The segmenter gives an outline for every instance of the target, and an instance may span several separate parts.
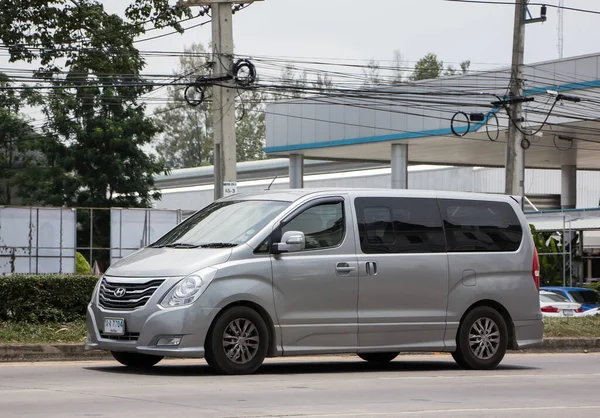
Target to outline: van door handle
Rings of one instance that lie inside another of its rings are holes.
[[[355,267],[350,266],[350,264],[345,262],[338,262],[336,266],[336,271],[339,273],[349,274],[351,272],[355,270]]]
[[[369,275],[376,276],[378,273],[377,263],[375,262],[367,262],[366,265],[366,271],[367,275]]]

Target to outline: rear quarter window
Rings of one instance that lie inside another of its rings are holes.
[[[439,203],[443,219],[447,243],[449,252],[514,252],[519,249],[523,236],[523,231],[518,217],[510,204],[503,202],[466,200],[440,199]]]
[[[569,292],[572,297],[577,303],[584,304],[596,304],[600,303],[600,294],[592,290],[587,291],[586,289],[581,291],[571,291]]]

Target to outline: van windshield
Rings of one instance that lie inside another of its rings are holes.
[[[177,226],[149,247],[156,248],[168,247],[173,248],[218,248],[233,247],[245,243],[263,228],[286,208],[291,204],[289,202],[271,201],[237,201],[215,202],[192,216]]]

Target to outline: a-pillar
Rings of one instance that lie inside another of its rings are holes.
[[[304,171],[304,164],[303,166],[304,159],[303,155],[299,154],[293,154],[289,156],[289,183],[291,189],[300,189],[304,187],[303,181]]]
[[[408,145],[404,144],[392,144],[391,157],[391,185],[392,189],[408,189]]]
[[[577,167],[572,165],[562,166],[561,173],[561,209],[572,209],[576,208],[577,200]]]

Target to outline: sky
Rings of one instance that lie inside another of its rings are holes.
[[[510,65],[512,52],[514,13],[514,5],[469,4],[435,0],[266,0],[258,1],[234,15],[234,38],[236,53],[250,57],[276,57],[283,61],[292,61],[304,58],[318,58],[322,60],[352,62],[362,65],[371,60],[379,61],[383,65],[390,65],[396,50],[400,51],[407,67],[412,68],[417,60],[430,52],[435,53],[447,65],[458,67],[462,60],[471,60],[471,70],[487,70]],[[600,52],[597,41],[600,37],[600,14],[564,11],[564,57]],[[558,49],[557,10],[549,7],[547,22],[526,25],[525,64],[558,59]],[[141,51],[158,51],[181,52],[194,42],[207,44],[211,37],[211,25],[207,25],[184,32],[136,44]],[[172,74],[178,66],[178,57],[147,58],[146,74]],[[564,0],[564,6],[600,11],[600,0]],[[107,12],[122,14],[129,0],[103,0]],[[0,68],[27,67],[24,63],[9,64],[6,56],[0,56]],[[142,39],[172,32],[172,28],[148,33]],[[186,27],[197,24],[208,18],[202,17],[182,24]],[[529,6],[533,17],[539,17],[540,6]],[[31,115],[35,119],[42,117],[39,111]],[[558,4],[559,0],[548,0],[548,4]]]
[[[410,67],[427,52],[433,52],[446,63],[455,65],[464,60],[471,60],[473,70],[489,69],[507,65],[511,62],[514,16],[514,5],[465,4],[434,0],[266,0],[257,2],[234,15],[234,34],[236,53],[251,56],[287,57],[291,59],[303,57],[368,61],[374,59],[383,62],[392,60],[394,50],[399,50]],[[600,37],[600,15],[571,11],[564,11],[564,57],[600,52],[597,41]],[[557,9],[549,8],[547,22],[526,25],[526,63],[558,59]],[[211,36],[210,24],[188,32],[137,44],[141,50],[180,51],[193,42],[207,43]],[[148,72],[169,73],[177,66],[177,58],[159,58],[149,61]],[[600,11],[600,2],[596,0],[564,0],[566,6]],[[118,11],[123,4],[123,0],[106,0],[105,4],[108,10]],[[530,6],[533,17],[539,17],[540,6]],[[550,0],[548,4],[558,4],[558,0]],[[162,32],[153,31],[153,36]]]

